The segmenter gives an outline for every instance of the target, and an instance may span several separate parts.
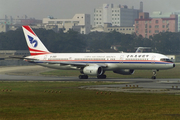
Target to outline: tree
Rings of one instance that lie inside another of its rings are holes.
[[[119,46],[119,51],[130,52],[135,52],[134,48],[137,47],[151,47],[154,51],[155,52],[159,52],[165,54],[179,54],[180,52],[180,33],[174,33],[170,32],[160,33],[150,37],[148,40],[148,38],[144,38],[140,35],[141,36],[137,36],[134,32],[134,34],[125,34],[114,31],[108,33],[100,32],[94,32],[84,35],[72,30],[70,30],[66,33],[62,32],[56,33],[55,32],[51,30],[39,29],[33,29],[38,37],[39,37],[48,50],[52,52],[85,52],[86,47],[87,48],[91,50],[91,52],[95,52],[100,50],[98,49],[105,50],[110,50],[111,45],[115,45]],[[21,28],[14,31],[9,31],[5,33],[0,33],[0,49],[3,50],[28,50],[27,44],[24,37],[22,29]]]

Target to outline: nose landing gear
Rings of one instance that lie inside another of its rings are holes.
[[[152,79],[156,79],[156,72],[159,70],[153,70],[153,74]]]

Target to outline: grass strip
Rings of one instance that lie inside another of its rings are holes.
[[[0,82],[0,119],[13,120],[36,119],[55,119],[72,120],[76,119],[81,120],[97,120],[101,119],[105,120],[114,119],[123,119],[127,120],[132,119],[169,119],[173,120],[180,119],[180,101],[179,103],[180,96],[164,94],[149,94],[141,93],[137,94],[131,93],[122,93],[114,92],[103,94],[106,92],[101,90],[102,94],[97,94],[97,91],[81,89],[79,89],[79,86],[90,85],[95,85],[106,84],[108,83],[96,82]],[[6,91],[1,91],[3,90],[9,89]],[[11,89],[13,91],[8,91]]]

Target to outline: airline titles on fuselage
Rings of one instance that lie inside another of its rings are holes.
[[[53,55],[54,56],[49,56],[48,60],[115,60],[124,59],[119,57],[121,56],[95,56],[93,55],[94,56],[87,55],[89,56],[77,57],[73,57],[75,58],[69,57],[70,58],[66,57],[60,57]],[[150,55],[140,55],[142,54],[136,55],[138,54],[134,55],[130,54],[125,56],[125,60],[148,60],[149,56]]]

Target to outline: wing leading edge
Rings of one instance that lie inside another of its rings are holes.
[[[105,67],[104,68],[108,66],[104,64],[95,64],[81,63],[70,62],[66,62],[52,61],[46,61],[42,60],[44,61],[38,60],[32,60],[34,61],[30,61],[28,62],[37,63],[42,63],[55,64],[68,65],[79,67],[84,67],[92,65],[96,65],[101,67]]]

